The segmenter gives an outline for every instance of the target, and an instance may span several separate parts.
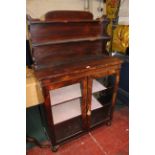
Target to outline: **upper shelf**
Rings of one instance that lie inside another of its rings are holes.
[[[48,45],[57,44],[69,43],[74,42],[90,41],[102,40],[106,39],[109,40],[112,38],[110,36],[106,35],[102,36],[98,36],[92,37],[79,38],[75,39],[70,39],[56,40],[47,42],[37,43],[32,43],[32,46],[35,47]]]
[[[50,91],[51,105],[54,105],[67,101],[77,98],[78,98],[82,96],[81,92],[80,83],[75,83],[77,84],[74,84],[60,88],[53,90]],[[106,89],[106,87],[96,80],[93,80],[93,84],[92,93],[98,92]]]

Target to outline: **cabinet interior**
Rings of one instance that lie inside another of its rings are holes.
[[[81,115],[81,99],[82,95],[81,91],[81,87],[80,83],[75,83],[77,84],[74,84],[56,89],[50,91],[51,105],[53,117],[53,121],[55,125],[63,122]],[[95,98],[97,92],[103,91],[107,89],[102,83],[95,79],[93,80],[92,95],[92,103],[91,110],[99,109],[99,108],[103,107],[103,106],[96,97]]]

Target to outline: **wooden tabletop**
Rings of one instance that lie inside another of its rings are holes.
[[[44,98],[43,97],[41,88],[40,83],[36,78],[34,74],[34,71],[32,69],[26,68],[26,108],[28,108],[39,104],[44,102]]]
[[[91,56],[83,57],[75,59],[70,59],[70,61],[65,61],[60,63],[62,64],[55,64],[55,66],[50,66],[49,64],[49,68],[43,69],[41,69],[37,71],[35,71],[35,74],[38,80],[49,79],[61,77],[67,75],[69,75],[75,73],[80,73],[78,74],[86,73],[89,69],[89,71],[93,71],[95,69],[101,68],[105,68],[108,66],[113,66],[121,63],[123,61],[119,59],[114,57],[101,55],[98,55],[94,56],[95,55]]]

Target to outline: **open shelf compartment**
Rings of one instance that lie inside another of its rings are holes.
[[[70,101],[68,101],[62,104],[58,104],[58,105],[52,107],[53,118],[54,124],[58,124],[65,121],[70,119],[81,115],[81,100],[82,99],[78,98]],[[98,100],[97,101],[93,95],[92,97],[92,110],[94,110],[102,107],[102,106]]]
[[[67,86],[56,89],[50,91],[51,104],[52,106],[63,102],[70,101],[70,100],[78,98],[82,96],[81,92],[80,83],[75,83],[77,84],[74,84]],[[93,80],[93,87],[92,91],[93,93],[101,91],[106,89],[106,87],[96,80]]]

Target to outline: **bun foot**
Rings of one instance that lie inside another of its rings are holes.
[[[57,152],[59,146],[51,146],[52,153],[53,152]]]
[[[107,126],[111,126],[112,122],[111,124],[111,120],[107,121],[106,124]]]

